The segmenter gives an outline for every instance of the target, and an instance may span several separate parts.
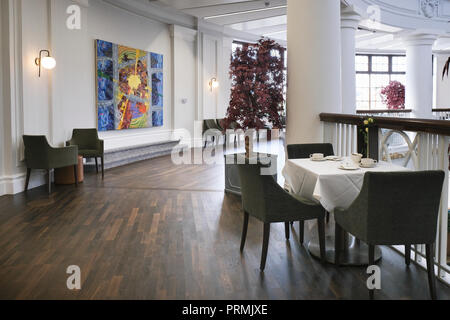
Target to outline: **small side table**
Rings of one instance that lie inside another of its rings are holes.
[[[69,167],[55,169],[55,184],[60,185],[70,185],[75,184],[74,175],[74,170],[73,165]],[[83,158],[82,156],[78,156],[78,183],[82,183],[84,180],[84,173]]]

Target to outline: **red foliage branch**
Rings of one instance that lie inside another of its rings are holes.
[[[383,98],[383,102],[387,105],[388,109],[392,110],[401,109],[405,109],[405,86],[401,83],[397,81],[391,81],[389,85],[382,89],[381,94]]]
[[[443,75],[442,74],[443,80],[447,74],[447,76],[449,75],[450,65],[450,58],[449,58],[444,66]]]
[[[232,80],[232,85],[230,103],[225,121],[225,127],[229,128],[232,123],[236,123],[238,128],[245,130],[250,129],[263,129],[266,125],[265,121],[272,124],[274,128],[281,128],[282,124],[280,114],[283,110],[284,102],[284,97],[283,93],[284,85],[284,74],[285,66],[281,55],[285,49],[272,40],[262,39],[256,44],[245,44],[242,49],[238,48],[232,57],[230,69],[230,76]],[[277,51],[280,53],[280,56],[272,54]]]

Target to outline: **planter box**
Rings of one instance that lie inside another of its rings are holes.
[[[256,153],[249,159],[245,157],[245,153],[238,153],[234,154],[225,155],[225,192],[241,196],[241,187],[238,169],[238,164],[250,163],[254,163],[257,161],[264,163],[273,163],[273,166],[271,171],[274,172],[274,177],[276,181],[277,177],[277,155],[263,154]]]

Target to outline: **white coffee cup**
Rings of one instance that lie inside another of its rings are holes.
[[[325,156],[323,155],[325,154],[319,153],[313,153],[315,154],[311,154],[310,157],[313,160],[323,160]]]
[[[357,164],[359,164],[361,161],[363,157],[363,155],[358,153],[353,153],[351,156],[352,161]]]
[[[361,160],[361,165],[364,167],[371,167],[375,166],[378,162],[378,161],[368,158],[365,158]]]

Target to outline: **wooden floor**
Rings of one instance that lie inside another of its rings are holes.
[[[174,166],[169,156],[107,171],[104,182],[94,174],[87,174],[86,181],[78,188],[57,186],[51,196],[46,195],[45,186],[20,195],[0,197],[0,299],[365,299],[369,296],[365,285],[367,277],[364,268],[337,268],[332,265],[324,265],[311,257],[305,247],[299,246],[297,224],[290,241],[285,241],[283,225],[275,225],[272,230],[266,272],[260,275],[259,266],[262,238],[262,224],[251,219],[245,254],[241,255],[239,249],[242,218],[239,198],[223,193],[224,178],[223,166]],[[413,265],[409,269],[405,267],[402,257],[388,248],[383,248],[384,259],[381,264],[383,290],[376,294],[377,299],[429,299],[426,272]],[[79,265],[82,273],[82,291],[69,291],[66,286],[68,265]],[[438,290],[440,299],[450,299],[450,289],[439,282]]]

